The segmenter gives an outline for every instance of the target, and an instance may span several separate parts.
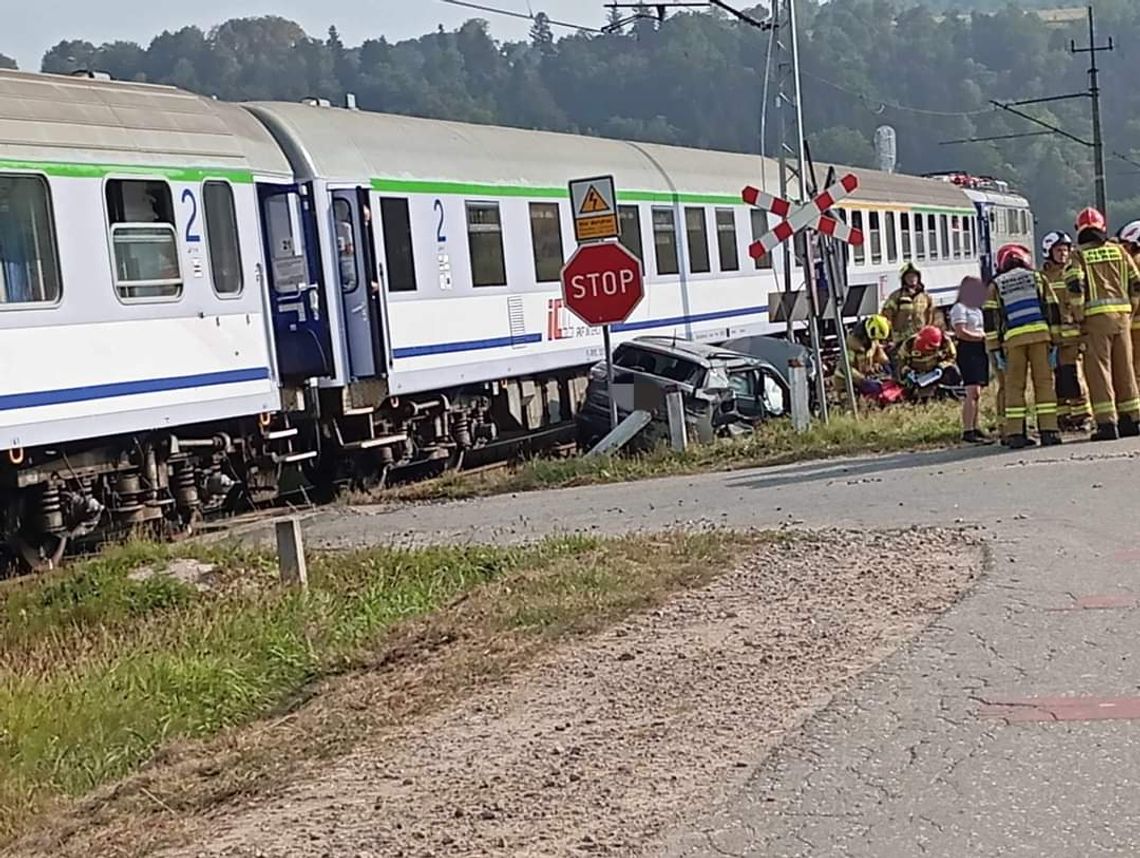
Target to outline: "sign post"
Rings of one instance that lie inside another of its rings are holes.
[[[618,426],[618,412],[615,392],[611,325],[625,321],[644,297],[643,275],[640,261],[616,240],[620,233],[615,185],[612,175],[570,181],[569,188],[576,238],[580,245],[562,269],[561,277],[564,305],[588,325],[602,327],[607,373],[607,389],[610,405],[611,430]]]
[[[603,341],[606,361],[607,390],[609,398],[610,422],[611,430],[617,428],[619,421],[619,415],[615,389],[611,327],[606,323],[603,327]]]

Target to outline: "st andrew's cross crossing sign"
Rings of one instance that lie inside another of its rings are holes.
[[[622,245],[616,242],[602,242],[580,246],[562,269],[561,277],[564,305],[590,326],[601,326],[624,322],[644,297],[643,276],[640,261]]]
[[[821,233],[857,246],[863,244],[864,238],[862,231],[825,214],[841,199],[853,192],[858,186],[858,178],[853,174],[846,174],[837,182],[826,189],[812,200],[793,210],[791,203],[784,199],[770,195],[751,186],[745,187],[741,198],[748,204],[770,211],[783,219],[774,229],[762,236],[749,247],[750,256],[755,259],[762,258],[801,229],[812,227]]]

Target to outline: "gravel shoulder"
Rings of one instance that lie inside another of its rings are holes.
[[[218,808],[203,819],[183,820],[196,835],[192,845],[164,853],[172,858],[196,856],[315,858],[319,856],[620,855],[655,854],[659,840],[739,787],[770,750],[854,677],[902,646],[959,599],[983,571],[985,552],[979,541],[951,529],[872,533],[836,530],[794,534],[765,546],[710,585],[678,596],[656,611],[637,615],[598,635],[559,646],[530,667],[410,724],[380,732],[356,750],[272,798]],[[917,566],[906,561],[921,549],[925,561]]]

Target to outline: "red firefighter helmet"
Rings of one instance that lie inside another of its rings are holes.
[[[943,339],[943,333],[938,327],[931,325],[922,327],[916,336],[915,343],[915,350],[921,353],[930,353],[935,351],[941,347]]]
[[[1095,229],[1103,232],[1107,232],[1107,222],[1104,214],[1097,209],[1092,207],[1087,207],[1078,214],[1075,223],[1076,230],[1079,232],[1086,229]]]
[[[1007,244],[999,248],[996,258],[998,273],[1004,273],[1015,267],[1033,268],[1033,260],[1031,251],[1023,245],[1017,244]]]

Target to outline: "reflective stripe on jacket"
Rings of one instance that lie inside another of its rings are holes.
[[[1061,338],[1061,323],[1060,308],[1048,283],[1040,272],[1017,268],[995,277],[989,284],[986,301],[983,305],[983,314],[986,332],[986,343],[988,351],[996,351],[1008,344],[1028,344],[1040,342],[1059,342]]]
[[[1067,276],[1067,287],[1070,303],[1081,307],[1084,316],[1123,313],[1131,315],[1133,311],[1131,296],[1140,292],[1140,273],[1137,269],[1136,264],[1118,243],[1111,241],[1099,244],[1085,245],[1074,253],[1075,264]]]
[[[1061,336],[1065,342],[1074,342],[1081,337],[1081,319],[1069,303],[1068,299],[1066,278],[1072,265],[1062,266],[1047,260],[1041,270],[1042,275],[1050,287],[1054,301],[1058,306],[1060,316]]]
[[[924,289],[912,293],[904,288],[899,288],[888,297],[879,312],[891,323],[892,341],[897,344],[903,342],[923,327],[933,323],[934,315],[934,302]]]

